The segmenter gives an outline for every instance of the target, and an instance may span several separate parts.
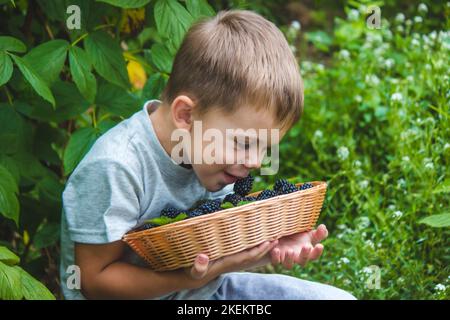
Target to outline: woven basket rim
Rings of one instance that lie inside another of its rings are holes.
[[[323,181],[310,181],[308,182],[302,182],[294,184],[297,186],[303,185],[305,183],[309,183],[313,184],[313,187],[303,190],[296,191],[288,194],[280,195],[268,199],[260,200],[237,207],[234,207],[218,211],[211,214],[204,215],[191,218],[144,230],[136,231],[132,230],[128,232],[122,237],[122,241],[128,242],[127,240],[135,239],[152,234],[164,233],[176,229],[212,220],[218,220],[233,214],[241,214],[254,209],[265,204],[269,201],[277,201],[280,199],[285,199],[297,197],[300,193],[302,194],[315,193],[320,188],[327,188],[327,182]],[[262,190],[249,194],[249,196],[253,196],[259,194]]]

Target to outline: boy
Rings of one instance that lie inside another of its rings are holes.
[[[266,148],[257,154],[256,161],[249,161],[246,152],[255,148],[249,141],[255,137],[243,136],[245,142],[240,144],[233,140],[226,148],[213,150],[216,157],[235,155],[241,161],[234,163],[209,163],[192,161],[193,140],[184,141],[182,155],[183,163],[177,163],[171,156],[177,146],[171,135],[177,131],[193,133],[195,121],[201,121],[203,130],[214,129],[225,135],[226,129],[278,129],[281,137],[301,116],[303,101],[303,89],[297,63],[283,35],[275,25],[256,14],[248,11],[233,10],[219,13],[216,17],[196,23],[187,33],[175,58],[171,76],[160,100],[146,102],[144,108],[100,137],[72,174],[63,193],[62,246],[61,273],[63,292],[67,299],[97,299],[108,298],[131,299],[354,299],[351,295],[337,288],[278,274],[262,274],[238,271],[271,263],[280,263],[290,269],[294,263],[303,265],[309,260],[317,260],[320,256],[324,247],[319,243],[328,236],[324,225],[310,232],[296,234],[268,242],[236,254],[212,261],[205,254],[199,253],[193,267],[164,272],[153,272],[120,240],[124,234],[150,218],[158,216],[161,210],[168,206],[187,209],[200,199],[222,198],[232,191],[233,183],[239,178],[246,177],[251,169],[259,168]],[[70,273],[65,272],[70,265],[78,265],[81,277],[81,288],[67,286]],[[279,139],[267,139],[263,145],[278,145]],[[206,150],[203,140],[199,152]]]

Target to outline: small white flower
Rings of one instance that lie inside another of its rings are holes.
[[[347,147],[343,146],[341,146],[337,151],[338,158],[342,161],[346,160],[347,159],[349,155],[349,151]]]
[[[355,9],[351,9],[348,13],[348,19],[351,21],[355,21],[359,19],[359,11]]]
[[[407,27],[408,26],[411,26],[412,25],[412,21],[409,19],[407,19],[405,23]]]
[[[397,181],[397,186],[401,188],[402,188],[406,187],[406,183],[405,179],[401,178]]]
[[[411,44],[414,46],[418,46],[416,47],[420,46],[420,44],[419,40],[415,39],[412,39]]]
[[[291,26],[294,30],[298,30],[297,31],[301,29],[301,25],[299,21],[297,20],[295,20],[291,22]]]
[[[434,169],[434,165],[431,158],[425,158],[423,162],[424,163],[424,167],[429,170],[430,170]]]
[[[414,77],[410,75],[408,75],[406,79],[408,82],[413,82],[414,81]]]
[[[376,86],[380,83],[380,79],[375,75],[366,75],[365,80],[365,82],[369,84],[370,85]]]
[[[386,69],[390,69],[392,68],[394,64],[394,60],[390,58],[388,59],[386,59],[384,63],[384,64],[386,68]]]
[[[361,167],[362,163],[360,162],[362,161],[356,160],[355,159],[354,164],[356,167]]]
[[[362,97],[360,95],[356,95],[358,96],[355,96],[355,100],[356,102],[361,103],[362,101]]]
[[[418,7],[418,11],[422,13],[424,13],[428,12],[428,6],[427,8],[426,4],[422,3],[420,3]]]
[[[343,230],[347,228],[348,227],[344,224],[341,224],[337,225],[337,228],[341,230]]]
[[[398,25],[396,28],[397,32],[401,33],[404,32],[404,27],[402,25]]]
[[[419,24],[420,23],[424,22],[423,21],[423,18],[420,16],[415,16],[414,18],[414,22]]]
[[[391,96],[391,100],[394,102],[401,102],[403,99],[403,95],[401,93],[397,92],[393,93]]]
[[[388,210],[394,211],[395,209],[395,205],[391,204],[388,206]]]
[[[410,160],[409,156],[404,156],[403,158],[402,156],[402,161],[407,162],[411,161]]]
[[[350,57],[350,52],[348,50],[344,49],[343,49],[339,52],[339,56],[344,60],[348,60]]]
[[[364,216],[362,216],[361,218],[360,216],[359,223],[359,228],[362,229],[368,228],[370,225],[370,219],[368,217]]]
[[[343,257],[339,260],[341,263],[347,264],[351,261],[347,258],[345,257]]]
[[[369,247],[373,249],[375,248],[374,244],[372,240],[369,239],[365,241],[365,244]]]
[[[443,148],[445,150],[450,149],[450,143],[446,143]]]
[[[430,71],[431,69],[431,65],[427,63],[426,65],[425,63],[425,70]]]
[[[314,134],[315,137],[318,138],[322,138],[323,136],[323,132],[320,130],[316,130]]]
[[[401,23],[405,21],[405,15],[402,13],[398,13],[395,18],[395,20],[397,23]]]
[[[403,212],[398,210],[396,211],[391,215],[395,218],[401,218],[403,216]]]
[[[361,189],[364,189],[368,187],[369,186],[369,182],[367,180],[363,180],[359,182],[359,185]]]
[[[364,267],[362,271],[364,273],[368,275],[372,274],[373,270],[372,268],[368,267]]]
[[[442,284],[438,284],[435,286],[435,290],[438,291],[444,291],[446,290],[446,286]]]

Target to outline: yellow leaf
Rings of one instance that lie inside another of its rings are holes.
[[[139,9],[129,9],[123,10],[121,19],[120,24],[120,32],[127,34],[137,34],[143,28],[145,20],[145,8],[141,8]]]
[[[25,230],[24,229],[23,237],[23,241],[24,245],[28,245],[30,239],[29,236],[28,232]]]
[[[132,60],[128,62],[127,67],[128,73],[130,80],[130,81],[134,88],[138,89],[142,89],[144,86],[147,80],[147,76],[145,71],[141,64],[138,62]]]

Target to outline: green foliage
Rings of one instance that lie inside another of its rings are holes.
[[[152,223],[160,226],[163,225],[168,224],[186,219],[189,216],[185,213],[179,213],[175,218],[171,218],[166,216],[162,216],[146,220],[144,223]]]

